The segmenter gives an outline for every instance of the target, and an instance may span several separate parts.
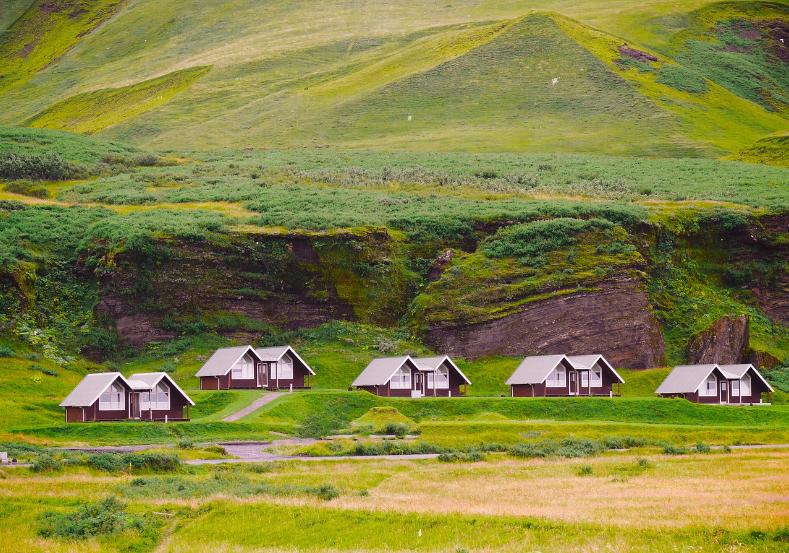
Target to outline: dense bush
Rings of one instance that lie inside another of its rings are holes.
[[[16,352],[7,346],[3,345],[0,345],[0,358],[9,358],[16,357]]]
[[[58,377],[59,373],[55,370],[44,367],[36,363],[33,363],[28,366],[28,370],[37,371],[49,376]]]
[[[84,505],[73,511],[67,513],[52,511],[47,511],[38,516],[39,527],[38,534],[45,538],[56,537],[67,539],[84,539],[95,536],[117,534],[131,528],[142,530],[147,528],[148,524],[144,518],[127,513],[125,504],[112,497],[98,502]]]
[[[16,180],[5,185],[5,190],[12,193],[19,194],[31,197],[42,198],[49,198],[49,192],[46,186],[43,183],[26,180]]]
[[[48,454],[44,454],[37,457],[34,462],[32,468],[33,472],[39,473],[48,472],[56,472],[62,469],[62,464],[52,456]]]
[[[58,181],[85,178],[88,173],[84,166],[63,160],[60,156],[54,153],[40,154],[24,154],[6,151],[0,153],[0,179],[24,179]]]
[[[132,453],[126,454],[101,453],[88,456],[87,461],[88,465],[99,470],[110,472],[118,472],[124,470],[133,470],[148,469],[159,472],[171,472],[177,470],[180,466],[180,461],[178,456],[170,454],[151,453],[137,454]]]
[[[487,458],[485,454],[477,450],[473,450],[468,452],[457,452],[443,453],[439,455],[438,460],[442,462],[474,462],[483,461]]]
[[[574,243],[578,234],[595,229],[605,229],[614,227],[611,222],[603,219],[592,219],[586,220],[566,218],[553,219],[515,225],[499,231],[491,242],[483,245],[480,249],[486,256],[496,258],[511,256],[515,257],[534,258],[542,254],[560,249]]]
[[[393,435],[400,437],[407,435],[411,428],[410,424],[395,422],[388,422],[382,430],[382,434]]]

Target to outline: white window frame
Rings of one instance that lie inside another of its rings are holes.
[[[170,410],[171,396],[171,388],[167,384],[163,382],[159,382],[156,387],[155,392],[156,396],[156,400],[154,410]],[[161,395],[165,395],[166,398],[166,402],[162,402]]]
[[[390,389],[411,389],[411,372],[409,368],[405,366],[401,366],[393,375],[390,380]]]
[[[443,364],[436,368],[434,379],[436,389],[449,389],[449,368]]]
[[[119,411],[125,409],[125,390],[122,385],[113,382],[101,395],[99,399],[99,410],[104,411]]]
[[[740,380],[732,380],[730,384],[730,393],[732,397],[739,397],[740,395]]]
[[[588,388],[589,386],[589,371],[581,371],[581,387],[584,388]]]
[[[288,380],[292,380],[293,376],[294,366],[293,361],[288,355],[284,355],[281,359],[281,365],[279,369],[279,379]]]
[[[718,379],[714,374],[710,374],[705,380],[699,390],[699,395],[706,397],[713,397],[718,395]]]
[[[742,396],[751,396],[753,392],[752,391],[752,380],[750,375],[745,374],[740,380],[740,392]]]
[[[145,411],[150,410],[151,406],[151,395],[150,391],[146,391],[139,394],[140,408],[141,411]]]
[[[603,384],[602,374],[602,370],[599,366],[594,366],[591,371],[591,387],[601,387]]]
[[[254,361],[248,355],[244,355],[233,367],[231,370],[233,380],[251,380],[255,378],[255,373],[254,369],[255,365]]]
[[[566,387],[566,375],[567,369],[563,366],[558,366],[549,374],[546,380],[546,387]]]

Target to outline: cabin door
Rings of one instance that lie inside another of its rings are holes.
[[[132,395],[133,401],[133,419],[140,419],[140,400],[141,394],[137,393]]]
[[[728,392],[727,381],[723,380],[720,384],[720,402],[723,403],[728,403]]]
[[[259,363],[257,364],[256,377],[256,385],[259,389],[262,385],[262,379],[263,363]]]
[[[571,395],[575,395],[576,391],[576,375],[575,371],[571,371],[573,372],[569,372],[569,394]]]

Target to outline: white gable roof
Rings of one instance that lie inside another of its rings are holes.
[[[380,358],[373,359],[362,372],[353,382],[351,386],[368,386],[383,385],[387,383],[395,373],[404,365],[409,364],[414,368],[418,368],[409,355],[396,357]]]
[[[106,373],[95,373],[86,375],[82,380],[60,404],[61,407],[85,407],[93,405],[107,388],[117,380],[121,380],[128,389],[132,388],[120,372],[108,372]]]
[[[684,393],[692,393],[696,392],[709,375],[717,369],[720,371],[717,364],[706,364],[702,365],[688,365],[675,367],[672,371],[660,385],[654,393],[661,394]]]
[[[154,372],[152,373],[138,373],[130,375],[129,380],[135,390],[140,388],[137,387],[139,383],[143,384],[147,390],[151,390],[163,379],[167,380],[168,384],[177,389],[184,397],[191,406],[196,405],[193,401],[177,384],[166,372]]]
[[[442,363],[447,362],[453,368],[454,368],[463,379],[468,386],[472,383],[470,381],[451,359],[448,355],[444,355],[442,356],[438,356],[418,358],[413,358],[413,360],[420,368],[423,366],[433,370],[436,370]]]
[[[734,365],[719,365],[719,367],[728,379],[741,379],[750,370],[766,385],[770,392],[774,392],[775,391],[754,366],[750,364],[738,364]]]
[[[258,355],[251,345],[223,348],[217,349],[196,374],[195,377],[214,376],[223,376],[229,372],[236,363],[245,355],[249,352],[256,360],[260,360]]]
[[[568,356],[568,360],[577,368],[582,369],[590,369],[597,363],[601,362],[610,370],[611,370],[620,383],[624,383],[625,382],[622,377],[618,374],[611,364],[600,354],[593,354],[589,355],[582,355]]]
[[[558,365],[563,364],[568,368],[573,368],[572,364],[565,355],[544,355],[540,356],[530,356],[525,358],[508,379],[505,384],[507,385],[530,384],[539,384],[545,381],[547,377]]]
[[[315,375],[315,372],[311,368],[298,354],[293,347],[289,345],[279,346],[263,348],[257,348],[256,351],[261,361],[268,361],[277,362],[287,353],[297,358],[306,368],[311,375]]]

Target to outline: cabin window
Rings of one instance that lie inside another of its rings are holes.
[[[741,385],[740,383],[741,395],[744,396],[750,396],[752,392],[751,391],[751,378],[749,375],[745,375],[740,379]]]
[[[588,371],[584,371],[582,372],[581,373],[581,386],[584,387],[589,387],[589,373]]]
[[[254,379],[254,362],[247,354],[232,368],[232,379]]]
[[[120,384],[114,383],[102,393],[99,400],[99,408],[104,411],[113,410],[121,410],[125,409],[125,392],[123,387]]]
[[[602,371],[599,367],[595,366],[591,372],[591,379],[592,387],[602,387]]]
[[[550,387],[562,387],[566,386],[566,367],[561,366],[554,369],[548,377],[546,381],[546,385]]]
[[[390,380],[390,387],[393,389],[411,389],[411,373],[409,368],[403,366],[398,369],[395,373]]]
[[[740,381],[738,380],[734,380],[732,381],[731,382],[731,395],[735,397],[740,396]]]
[[[293,361],[288,355],[284,355],[280,361],[279,374],[279,378],[287,380],[293,380]]]
[[[434,374],[429,374],[428,378],[434,377],[435,381],[435,389],[449,389],[449,369],[443,364],[437,368]]]
[[[707,396],[717,396],[717,379],[714,375],[710,375],[705,381],[700,390],[700,395]]]
[[[153,410],[170,410],[170,389],[168,385],[162,382],[161,382],[150,392],[142,392],[140,395],[140,411]]]

